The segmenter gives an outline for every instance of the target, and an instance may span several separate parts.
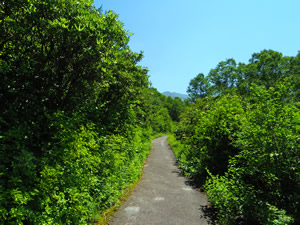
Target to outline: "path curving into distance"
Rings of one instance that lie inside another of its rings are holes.
[[[203,210],[208,204],[206,195],[193,187],[188,179],[180,175],[179,170],[176,164],[175,157],[167,142],[167,137],[165,136],[153,140],[153,149],[147,160],[144,169],[143,176],[139,184],[137,184],[136,188],[128,199],[113,216],[108,225],[199,225],[210,224],[209,220],[204,217]]]

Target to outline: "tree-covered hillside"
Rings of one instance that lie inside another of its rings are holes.
[[[179,98],[182,100],[184,100],[188,98],[188,95],[174,92],[173,92],[166,91],[161,94],[165,94],[163,95],[174,98],[178,97]]]

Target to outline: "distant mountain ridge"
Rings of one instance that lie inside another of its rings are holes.
[[[173,98],[178,97],[182,99],[183,100],[189,97],[188,96],[187,94],[182,94],[174,92],[164,91],[166,92],[161,93],[165,95],[165,96],[169,96]]]

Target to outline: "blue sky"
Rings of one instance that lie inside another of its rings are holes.
[[[129,45],[133,51],[144,51],[144,58],[140,64],[149,69],[150,80],[153,86],[161,92],[166,91],[185,93],[191,79],[200,73],[206,74],[220,62],[229,58],[233,58],[238,62],[243,62],[247,63],[253,53],[266,49],[270,49],[281,52],[287,56],[295,56],[300,49],[300,0],[294,0],[187,0],[95,0],[94,5],[98,7],[102,6],[103,10],[112,10],[119,15],[119,20],[124,23],[124,28],[133,33]]]

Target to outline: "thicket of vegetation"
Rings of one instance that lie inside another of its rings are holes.
[[[154,134],[163,134],[172,133],[180,119],[179,118],[181,113],[183,113],[187,105],[181,99],[177,97],[173,99],[172,97],[168,97],[160,93],[154,88],[149,88],[146,93],[149,107],[147,113],[149,116],[149,122],[151,127]]]
[[[265,50],[253,55],[248,64],[237,64],[232,58],[221,63],[206,76],[200,74],[191,81],[188,90],[190,97],[193,102],[183,114],[176,132],[176,140],[171,136],[170,141],[181,167],[185,173],[203,184],[209,198],[213,205],[218,211],[219,224],[244,224],[299,224],[300,206],[300,174],[299,133],[300,123],[299,106],[300,53],[295,57],[283,57],[281,53],[270,50]]]
[[[159,94],[150,88],[146,69],[137,65],[143,54],[131,51],[128,45],[130,34],[124,30],[122,24],[113,12],[103,13],[92,6],[92,1],[80,0],[41,1],[37,0],[5,1],[0,4],[0,109],[0,224],[85,224],[93,221],[95,215],[115,202],[123,189],[138,179],[141,173],[141,168],[151,146],[151,132],[171,132],[172,121],[170,116],[175,116],[165,108],[155,108],[154,99],[149,93]],[[151,115],[155,112],[161,118]]]
[[[180,113],[176,104],[184,105],[179,99],[167,98],[149,86],[147,70],[138,65],[143,53],[132,52],[128,46],[130,35],[112,11],[104,13],[92,6],[93,1],[77,0],[42,1],[38,0],[6,0],[0,4],[0,152],[0,224],[86,224],[92,222],[100,212],[115,203],[123,190],[139,178],[144,161],[151,148],[151,134],[171,132]]]
[[[33,0],[4,0],[0,5],[0,199],[0,224],[85,224],[93,222],[97,214],[115,203],[123,190],[138,179],[144,161],[151,148],[151,134],[175,132],[176,139],[171,136],[170,140],[180,165],[186,173],[203,184],[210,200],[218,210],[220,224],[237,224],[241,222],[252,224],[296,224],[300,222],[300,166],[299,145],[300,53],[294,57],[283,57],[281,53],[270,50],[254,54],[248,64],[237,64],[233,58],[222,62],[206,76],[200,74],[191,81],[188,90],[192,104],[188,106],[178,98],[172,99],[161,94],[154,88],[149,87],[147,70],[138,65],[143,53],[132,52],[128,45],[130,36],[113,12],[102,12],[92,6],[93,0],[51,0],[47,1]]]

